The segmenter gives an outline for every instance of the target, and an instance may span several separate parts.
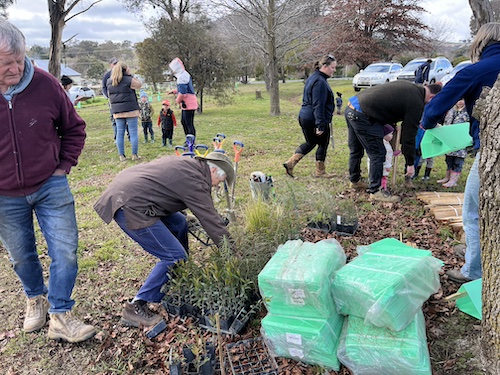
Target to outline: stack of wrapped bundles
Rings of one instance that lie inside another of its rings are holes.
[[[345,321],[337,354],[340,361],[356,375],[372,375],[376,374],[393,375],[432,375],[426,337],[425,321],[422,311],[419,310],[410,324],[403,330],[396,332],[387,329],[365,324],[361,318],[350,316]]]
[[[364,319],[366,323],[372,324],[379,327],[386,327],[396,331],[402,330],[413,320],[415,315],[425,301],[440,289],[439,271],[442,266],[442,262],[432,256],[431,252],[426,250],[419,250],[406,245],[394,239],[385,239],[358,249],[359,256],[337,272],[332,288],[334,297],[338,312],[344,315],[353,315]]]
[[[414,249],[394,239],[384,239],[371,245],[357,248],[359,256],[337,272],[332,288],[335,303],[339,313],[349,316],[344,325],[342,342],[338,349],[339,358],[355,375],[380,373],[387,374],[431,374],[425,332],[425,323],[421,309],[422,304],[440,288],[439,271],[443,263],[432,256],[430,251]],[[380,366],[383,361],[384,370],[377,370],[376,366]],[[375,352],[372,347],[378,347]]]
[[[259,288],[269,313],[262,321],[262,334],[274,355],[298,360],[307,363],[317,365],[336,370],[340,367],[336,352],[343,323],[343,317],[337,313],[331,292],[331,287],[336,271],[346,264],[346,256],[340,244],[334,239],[328,239],[315,243],[303,242],[299,240],[287,242],[279,248],[260,273],[258,277]]]

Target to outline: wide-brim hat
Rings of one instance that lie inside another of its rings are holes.
[[[196,159],[206,160],[213,163],[222,169],[226,173],[227,177],[226,181],[227,181],[228,186],[232,186],[234,182],[235,178],[235,173],[233,165],[228,156],[222,153],[218,152],[212,152],[204,156],[195,156]]]

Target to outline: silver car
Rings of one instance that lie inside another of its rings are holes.
[[[429,72],[428,81],[430,84],[435,83],[441,81],[442,77],[451,72],[452,68],[453,68],[451,62],[447,58],[443,57],[437,57],[432,59],[431,67]],[[397,78],[399,80],[405,80],[413,82],[415,81],[415,72],[419,66],[426,62],[429,58],[418,58],[412,60],[406,64]]]
[[[395,80],[397,76],[402,70],[402,65],[398,63],[388,63],[382,62],[380,63],[374,63],[369,65],[364,69],[354,76],[352,83],[355,91],[359,91],[363,88],[366,88],[386,83]]]

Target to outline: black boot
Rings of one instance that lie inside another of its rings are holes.
[[[422,180],[428,180],[430,179],[430,175],[432,168],[428,168],[428,166],[425,170],[424,175],[422,178]]]
[[[413,177],[411,178],[413,179],[417,178],[419,174],[421,167],[422,166],[417,166],[415,169],[415,173]]]

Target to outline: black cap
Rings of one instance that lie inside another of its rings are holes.
[[[65,75],[64,74],[61,78],[61,84],[64,86],[66,86],[73,83],[74,81],[69,77]]]

